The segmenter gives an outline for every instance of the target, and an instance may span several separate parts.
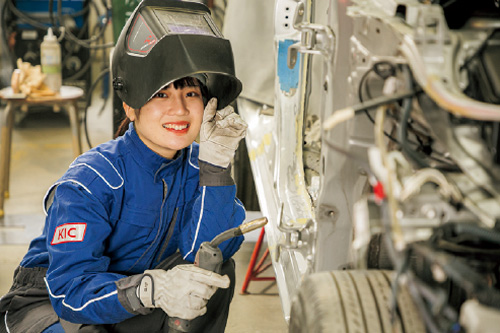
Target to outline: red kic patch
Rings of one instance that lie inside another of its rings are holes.
[[[50,244],[53,245],[70,242],[82,242],[84,238],[87,225],[86,223],[67,223],[57,227],[55,230],[54,236]]]

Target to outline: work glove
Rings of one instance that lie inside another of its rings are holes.
[[[199,160],[224,168],[228,167],[238,146],[240,140],[245,136],[247,125],[241,117],[235,113],[232,107],[228,106],[221,110],[217,111],[217,98],[212,98],[208,103],[205,109],[200,134],[200,145]]]
[[[229,288],[230,282],[228,275],[222,276],[216,273],[198,267],[192,264],[178,265],[167,271],[158,269],[145,271],[140,284],[137,288],[137,295],[143,306],[150,308],[161,308],[166,312],[169,317],[175,317],[188,320],[191,320],[205,314],[207,310],[206,305],[218,288]]]

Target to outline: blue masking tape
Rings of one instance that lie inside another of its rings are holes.
[[[302,57],[299,53],[298,56],[299,58],[293,69],[288,68],[287,64],[288,52],[288,48],[293,44],[297,42],[297,40],[286,40],[282,41],[279,41],[278,51],[277,72],[278,77],[280,85],[280,89],[285,92],[290,92],[291,89],[298,87],[300,62]]]

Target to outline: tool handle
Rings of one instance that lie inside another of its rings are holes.
[[[223,261],[223,256],[221,251],[218,246],[224,241],[234,237],[236,237],[248,232],[259,228],[263,226],[267,223],[267,218],[263,217],[246,223],[239,227],[228,230],[215,237],[211,242],[204,242],[201,244],[196,256],[194,264],[199,267],[220,274]],[[168,319],[168,325],[170,329],[169,332],[190,332],[190,325],[192,321],[178,318],[172,317]]]
[[[201,244],[201,245],[196,255],[195,261],[195,265],[207,270],[215,272],[219,274],[221,273],[221,270],[223,259],[222,253],[218,247],[211,246],[209,242],[205,242]],[[168,319],[169,332],[190,332],[190,325],[192,321],[173,317]]]
[[[195,265],[206,270],[214,272],[220,274],[222,269],[223,257],[221,250],[216,245],[215,247],[210,244],[210,242],[203,242],[200,246],[195,258]]]
[[[184,333],[185,332],[190,332],[190,326],[191,322],[192,321],[179,318],[169,318],[168,323],[169,328],[169,332],[175,333],[180,332]]]

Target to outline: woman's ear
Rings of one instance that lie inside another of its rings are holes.
[[[134,109],[126,104],[127,103],[123,102],[123,107],[125,111],[127,117],[131,122],[135,121],[136,116],[135,109]]]

